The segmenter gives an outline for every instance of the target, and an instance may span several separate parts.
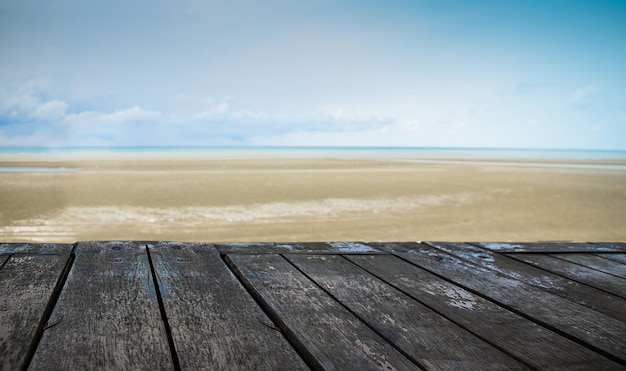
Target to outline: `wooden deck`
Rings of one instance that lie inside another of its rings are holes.
[[[607,370],[626,369],[626,243],[369,243],[211,244],[163,242],[82,242],[75,244],[0,244],[0,369],[68,370],[85,369],[239,369],[243,370],[352,369],[453,369],[516,369]]]

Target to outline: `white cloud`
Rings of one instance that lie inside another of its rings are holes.
[[[192,115],[191,119],[196,120],[211,120],[222,119],[226,117],[228,112],[229,112],[230,106],[227,102],[222,102],[217,105],[205,111]]]
[[[157,111],[146,110],[138,106],[134,106],[130,108],[122,110],[117,110],[111,113],[106,113],[95,111],[85,111],[69,114],[64,117],[64,122],[70,124],[76,124],[80,125],[85,124],[95,124],[99,123],[116,124],[125,124],[140,120],[160,118],[161,113]]]
[[[359,108],[348,108],[337,106],[325,106],[320,111],[321,118],[331,119],[336,121],[355,122],[360,122],[385,121],[390,118],[379,112],[372,112]]]
[[[36,109],[32,114],[32,116],[38,119],[43,120],[50,120],[59,119],[65,116],[67,109],[69,105],[66,102],[58,100],[51,100],[53,101],[48,101],[40,105]]]
[[[69,105],[65,102],[57,99],[49,100],[42,100],[41,96],[44,96],[42,88],[45,84],[40,81],[28,81],[16,87],[0,89],[0,116],[5,115],[15,121],[34,120],[39,120],[43,121],[60,119],[64,116]]]
[[[593,98],[599,94],[598,90],[593,86],[589,85],[585,87],[575,90],[572,95],[570,100],[572,104],[581,107],[586,107],[591,105]]]

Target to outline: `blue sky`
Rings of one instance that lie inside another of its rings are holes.
[[[0,146],[262,145],[423,146],[626,149],[626,1],[534,1],[371,1],[367,0],[163,1],[0,0]]]

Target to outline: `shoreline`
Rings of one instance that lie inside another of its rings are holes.
[[[0,162],[36,161],[41,162],[53,161],[98,160],[166,160],[195,159],[199,160],[294,159],[323,159],[410,160],[429,160],[515,162],[587,163],[626,164],[626,151],[582,150],[484,149],[429,148],[357,147],[205,147],[156,147],[140,147],[136,148],[44,148],[34,149],[0,148]]]

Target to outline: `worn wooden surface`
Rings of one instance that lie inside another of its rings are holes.
[[[521,254],[517,255],[512,255],[514,258],[541,268],[547,271],[552,272],[567,278],[590,286],[606,292],[626,298],[626,279],[609,274],[558,258],[542,254]]]
[[[620,298],[612,294],[601,291],[586,285],[521,262],[511,257],[482,248],[464,243],[429,242],[429,245],[465,260],[500,273],[506,276],[531,285],[618,319],[626,322],[626,300],[619,300]],[[590,255],[588,254],[553,254],[550,256],[566,256],[576,258]]]
[[[569,370],[591,368],[609,370],[619,366],[604,357],[534,322],[490,301],[395,256],[349,256],[348,258],[372,274],[380,278],[469,331],[490,344],[536,369]]]
[[[626,265],[621,263],[592,254],[552,254],[551,256],[574,263],[609,274],[617,276],[622,278],[626,278]]]
[[[597,253],[593,255],[599,256],[603,258],[615,261],[621,263],[626,264],[626,253],[621,254],[619,253],[612,253],[614,254],[608,253]]]
[[[150,252],[179,360],[181,369],[218,369],[265,370],[285,368],[290,370],[307,369],[306,365],[279,332],[273,329],[272,322],[257,305],[222,261],[216,249],[212,245],[201,244],[159,243],[155,245],[150,245]]]
[[[265,254],[269,253],[274,254],[320,254],[324,255],[329,254],[384,254],[384,252],[369,245],[358,242],[321,242],[317,243],[237,243],[219,244],[215,247],[223,254],[243,254],[247,253],[258,254]]]
[[[5,255],[20,254],[43,255],[67,255],[72,245],[64,244],[59,244],[43,243],[39,244],[33,243],[0,243],[0,256]]]
[[[494,271],[454,257],[438,249],[423,244],[416,248],[404,247],[390,249],[394,254],[403,258],[414,264],[446,278],[455,284],[489,299],[521,315],[526,316],[549,328],[560,331],[576,341],[582,342],[602,353],[621,362],[626,362],[626,348],[624,342],[626,338],[626,325],[620,321],[520,281],[513,279]]]
[[[21,249],[9,249],[7,245],[3,251],[10,254],[0,256],[1,260],[6,262],[0,267],[0,370],[18,369],[25,363],[28,351],[39,327],[44,313],[70,254],[71,245],[59,245],[49,249],[45,249],[47,255],[35,255],[25,252]]]
[[[488,249],[499,252],[522,253],[570,253],[593,252],[622,252],[626,251],[626,245],[614,243],[580,243],[558,242],[543,242],[521,243],[484,242],[480,242],[476,244]]]
[[[365,271],[342,256],[321,256],[291,255],[286,258],[328,293],[391,343],[395,345],[419,365],[425,368],[432,369],[508,369],[524,368],[524,366],[499,350],[442,316],[438,313]]]
[[[244,281],[262,300],[264,308],[277,320],[279,328],[287,334],[313,367],[327,369],[419,369],[416,365],[405,357],[376,333],[302,274],[279,255],[255,255],[247,254],[228,256],[229,260]]]
[[[75,260],[66,282],[32,361],[30,368],[45,370],[54,364],[55,368],[69,370],[98,368],[103,369],[171,369],[172,361],[164,326],[162,322],[148,259],[144,249],[132,243],[111,242],[107,243],[79,243],[75,251]]]
[[[364,243],[360,242],[201,244],[166,242],[84,242],[73,245],[0,243],[0,369],[270,369],[508,369],[611,370],[626,369],[626,306],[625,291],[626,243],[460,243],[438,242],[416,243]]]

